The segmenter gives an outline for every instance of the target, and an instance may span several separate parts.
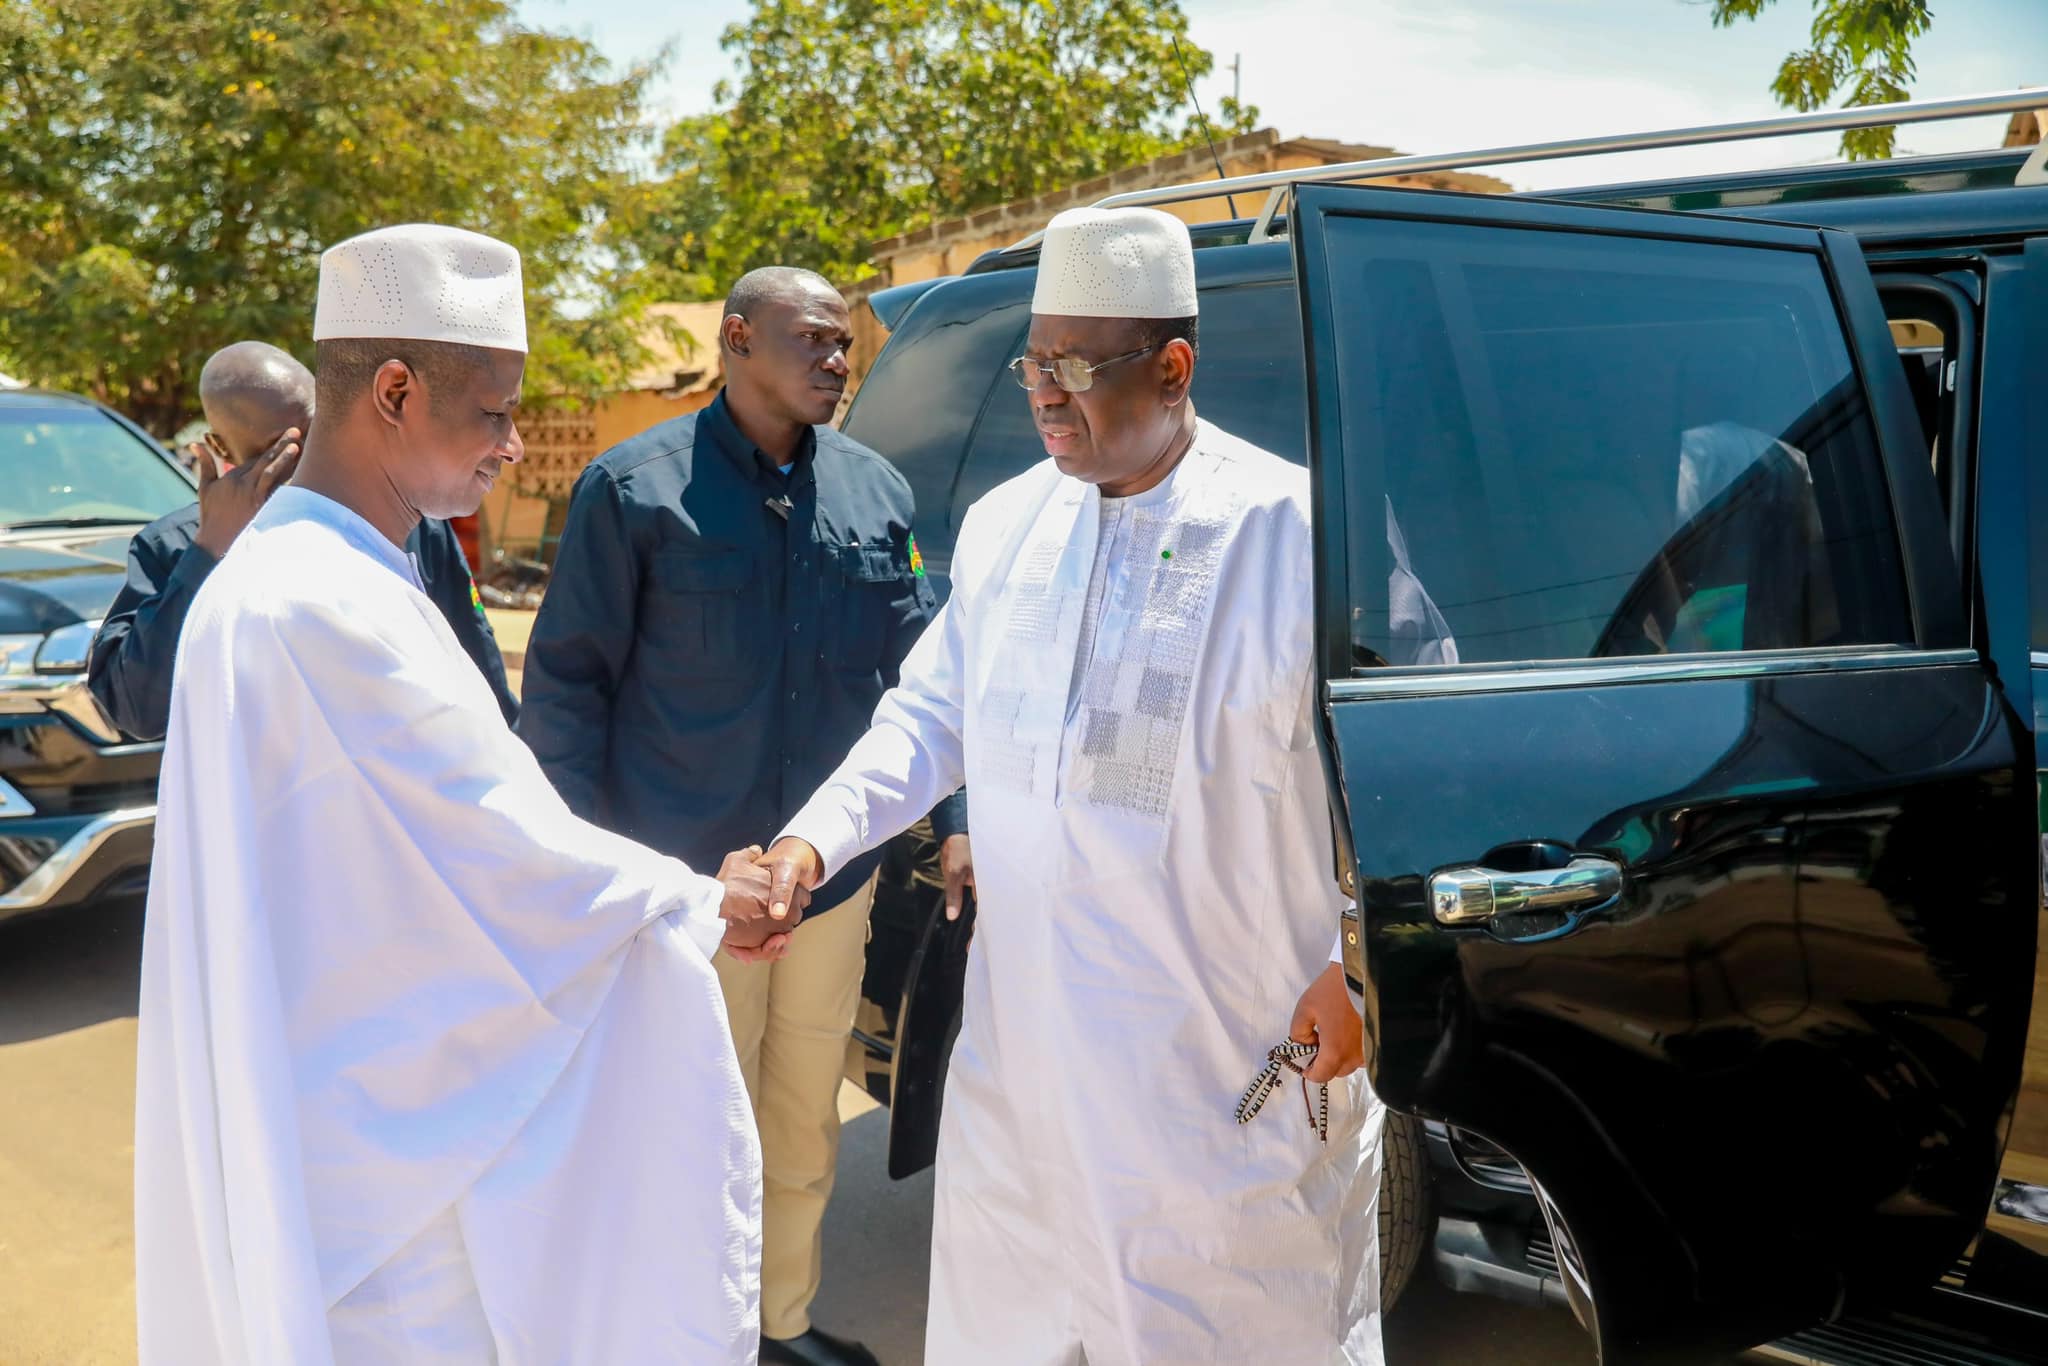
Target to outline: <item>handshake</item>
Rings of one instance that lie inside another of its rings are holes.
[[[799,925],[812,891],[822,879],[823,869],[818,853],[804,840],[786,836],[764,853],[758,844],[726,855],[718,875],[725,892],[719,915],[728,923],[721,946],[742,962],[771,962],[786,955],[792,931]]]

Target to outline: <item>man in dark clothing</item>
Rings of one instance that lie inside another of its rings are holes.
[[[314,376],[289,354],[261,342],[240,342],[214,353],[200,374],[200,398],[211,431],[196,453],[201,488],[198,501],[143,528],[129,545],[127,580],[97,633],[89,664],[88,687],[109,719],[131,738],[161,740],[168,728],[174,659],[185,616],[200,585],[275,488],[288,481],[313,414]],[[448,620],[458,640],[489,681],[509,725],[517,715],[502,661],[455,534],[445,522],[422,520],[409,546],[427,592]]]
[[[526,705],[519,728],[573,811],[686,861],[772,838],[856,740],[936,606],[912,538],[912,493],[893,465],[828,426],[846,386],[850,317],[839,293],[813,273],[771,267],[745,276],[730,292],[719,336],[728,387],[705,411],[667,422],[606,452],[576,483],[552,577],[526,653]],[[767,962],[716,958],[742,1068],[759,1122],[763,1160],[762,1363],[873,1363],[867,1350],[813,1329],[807,1311],[820,1283],[820,1225],[836,1167],[838,1083],[859,994],[877,858],[865,858],[816,891],[783,956]],[[965,853],[964,802],[957,796],[932,814],[951,866]]]

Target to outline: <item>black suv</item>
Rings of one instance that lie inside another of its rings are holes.
[[[127,742],[104,717],[85,687],[87,656],[101,619],[124,581],[129,540],[143,525],[194,500],[195,483],[161,446],[128,420],[91,400],[66,394],[27,390],[0,392],[0,919],[69,907],[100,897],[144,890],[151,851],[161,744]]]
[[[1499,198],[1298,183],[1279,214],[1195,228],[1203,326],[1193,401],[1218,426],[1311,468],[1318,520],[1317,612],[1326,740],[1341,823],[1338,879],[1362,907],[1347,934],[1378,1090],[1394,1111],[1380,1217],[1389,1302],[1424,1246],[1450,1285],[1571,1305],[1606,1361],[1694,1361],[1763,1342],[1787,1359],[1842,1362],[2037,1361],[2048,1342],[2048,1011],[2035,759],[2048,693],[2048,377],[2048,186],[2011,151]],[[892,334],[846,418],[848,434],[891,456],[915,486],[919,545],[942,592],[961,515],[983,493],[1044,457],[1023,398],[1002,366],[1023,349],[1037,256],[1029,245],[987,255],[962,276],[881,291],[872,305]],[[938,916],[928,848],[911,842],[885,864],[859,1031],[869,1089],[892,1104],[891,1171],[900,1176],[930,1163],[968,931]],[[1404,530],[1407,564],[1455,636],[1458,663],[1392,668],[1389,517]]]

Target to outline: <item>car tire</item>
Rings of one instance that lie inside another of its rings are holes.
[[[1434,1221],[1423,1127],[1420,1119],[1388,1110],[1382,1133],[1382,1162],[1378,1207],[1378,1253],[1381,1279],[1380,1308],[1383,1314],[1392,1310],[1411,1279],[1433,1237]]]

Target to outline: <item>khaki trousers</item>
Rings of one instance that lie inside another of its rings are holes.
[[[821,1222],[834,1182],[840,1126],[837,1099],[860,992],[875,881],[872,877],[851,899],[799,923],[787,954],[775,963],[742,963],[722,951],[713,960],[724,994],[739,1062],[756,1117],[762,1153],[763,1199],[761,1322],[763,1337],[788,1340],[810,1330],[808,1309],[820,1286],[822,1259]]]

